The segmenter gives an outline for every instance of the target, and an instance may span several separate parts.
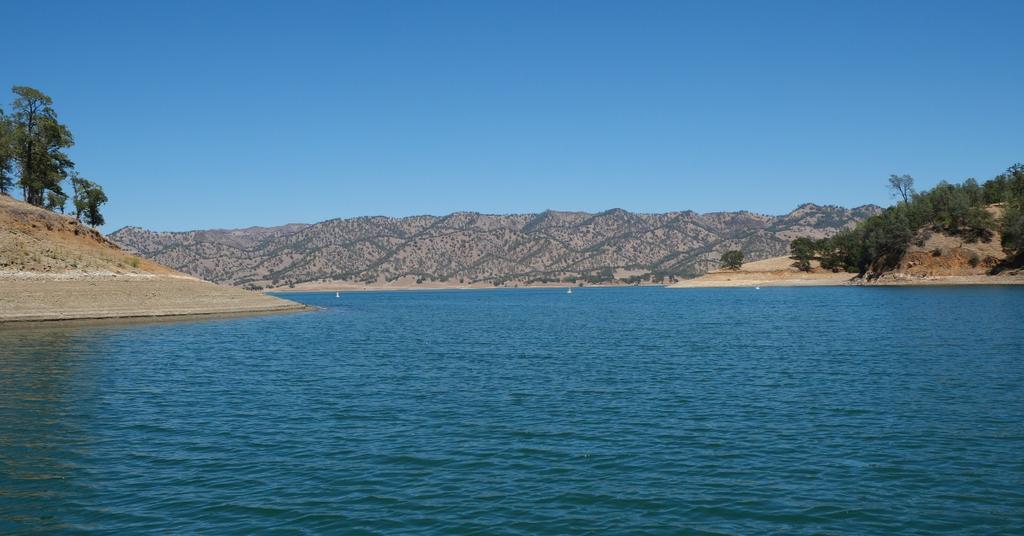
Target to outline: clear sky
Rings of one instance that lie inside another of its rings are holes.
[[[514,0],[451,2],[16,2],[3,5],[3,52],[0,56],[0,86],[31,85],[48,93],[78,141],[71,153],[82,174],[107,188],[107,232],[129,224],[162,230],[271,225],[365,215],[441,214],[462,210],[493,213],[622,208],[644,212],[741,210],[783,214],[803,202],[849,205],[890,202],[883,184],[890,173],[911,173],[924,188],[942,179],[989,178],[1024,157],[1024,41],[1020,35],[1024,1],[592,2]]]

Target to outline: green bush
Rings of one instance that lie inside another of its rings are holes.
[[[743,263],[743,253],[738,250],[730,250],[723,254],[720,260],[720,265],[722,268],[734,270],[739,270]]]
[[[791,258],[795,261],[794,265],[801,271],[811,271],[811,260],[813,260],[819,247],[819,243],[811,238],[804,237],[800,237],[792,241],[790,248]]]

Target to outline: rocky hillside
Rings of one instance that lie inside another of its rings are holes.
[[[611,282],[661,281],[701,274],[716,267],[722,252],[740,248],[750,260],[787,254],[790,239],[799,236],[826,236],[880,211],[875,205],[851,209],[804,204],[787,215],[774,216],[744,212],[698,214],[691,211],[641,215],[616,208],[599,214],[548,211],[538,214],[492,215],[461,212],[439,217],[421,216],[403,218],[369,217],[330,220],[315,224],[222,231],[154,232],[134,227],[123,228],[108,236],[114,242],[145,257],[208,280],[242,286],[273,287],[312,282],[348,281],[374,284],[409,277],[422,281],[444,281],[466,283]]]

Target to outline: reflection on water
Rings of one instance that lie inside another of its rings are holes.
[[[94,411],[95,389],[93,363],[81,357],[94,343],[72,328],[4,327],[0,334],[3,345],[0,349],[0,499],[0,528],[11,521],[28,525],[49,524],[55,520],[57,512],[53,509],[74,487],[74,460],[88,453],[81,449],[87,448],[89,431],[77,425],[75,419],[67,419],[70,412],[82,415]]]
[[[318,313],[177,323],[19,326],[0,328],[0,534],[37,530],[182,533],[247,533],[285,528],[334,533],[567,533],[704,531],[722,533],[942,533],[1011,534],[1024,532],[1024,362],[1024,289],[818,289],[581,290],[569,296],[557,290],[296,295],[325,309]]]

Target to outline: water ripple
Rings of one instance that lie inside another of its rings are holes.
[[[851,534],[1024,534],[1024,289],[805,289],[673,291],[661,289],[580,290],[569,297],[556,290],[396,293],[297,295],[325,310],[310,314],[183,323],[79,328],[54,326],[0,331],[0,533],[63,532],[442,534]]]

